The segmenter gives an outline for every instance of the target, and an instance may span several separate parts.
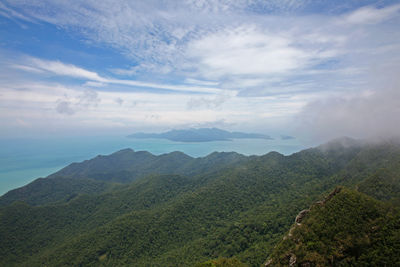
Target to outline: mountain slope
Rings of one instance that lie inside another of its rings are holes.
[[[171,174],[194,176],[200,174],[210,173],[227,168],[230,166],[240,164],[247,161],[252,157],[247,157],[234,152],[223,152],[219,153],[215,152],[205,157],[193,158],[181,152],[174,152],[157,156],[145,151],[141,151],[135,152],[131,149],[125,149],[106,156],[98,156],[92,159],[84,161],[80,163],[73,163],[57,172],[45,178],[38,179],[23,187],[9,191],[0,198],[0,206],[8,205],[16,201],[24,201],[31,205],[41,205],[48,204],[60,201],[68,201],[82,194],[99,194],[114,189],[119,188],[121,183],[129,183],[147,175],[154,174],[162,175]]]
[[[90,160],[87,160],[80,163],[73,163],[57,172],[49,176],[49,178],[61,177],[82,178],[91,178],[97,180],[121,182],[130,182],[140,177],[150,174],[167,174],[194,175],[206,172],[214,171],[246,160],[247,157],[234,152],[227,153],[223,152],[219,153],[215,152],[205,157],[193,158],[181,152],[173,152],[157,156],[145,151],[140,151],[136,152],[131,149],[125,149],[106,156],[98,156]]]
[[[81,196],[65,204],[49,205],[37,207],[32,207],[18,201],[10,206],[0,208],[0,255],[2,259],[0,265],[7,266],[19,265],[27,257],[32,257],[38,252],[53,247],[57,244],[61,244],[81,233],[85,233],[108,223],[118,217],[133,211],[139,212],[153,208],[168,201],[180,193],[189,189],[190,180],[179,176],[153,176],[136,182],[130,186],[120,190],[93,196],[87,195]]]
[[[0,265],[9,266],[119,266],[123,265],[148,266],[191,266],[197,263],[240,262],[249,266],[260,266],[293,223],[293,219],[299,211],[305,209],[339,184],[361,189],[375,183],[374,175],[384,168],[391,174],[396,173],[400,156],[400,146],[352,144],[337,142],[326,146],[309,149],[287,156],[274,152],[258,157],[247,157],[232,164],[238,158],[236,153],[215,153],[203,158],[194,159],[180,168],[187,171],[187,175],[151,175],[138,178],[131,183],[100,194],[79,195],[66,203],[56,203],[34,207],[18,202],[0,208]],[[388,189],[389,185],[398,183],[397,176],[388,175],[382,188]],[[174,152],[172,159],[168,154],[162,156],[171,159],[171,165],[183,155]],[[90,172],[86,172],[89,168],[81,168],[87,173],[98,171],[92,165],[84,163],[82,167],[91,166]],[[393,190],[393,195],[389,200],[395,199],[397,190]],[[221,162],[222,169],[214,162]],[[214,260],[226,257],[230,260]],[[387,211],[386,215],[394,214]],[[67,178],[78,180],[82,178]]]
[[[20,220],[14,212],[15,206],[7,207],[1,211],[2,218],[13,218],[21,224],[9,224],[10,220],[4,220],[1,230],[3,240],[15,240],[6,243],[14,245],[2,248],[3,263],[11,264],[9,250],[18,251],[19,266],[26,259],[26,265],[34,266],[43,261],[50,265],[99,264],[98,258],[88,258],[84,255],[97,255],[105,250],[112,258],[105,257],[112,264],[118,264],[126,261],[132,264],[139,264],[150,261],[159,266],[179,262],[183,265],[191,264],[218,255],[229,257],[238,253],[255,264],[265,259],[263,251],[266,246],[270,246],[273,239],[266,240],[264,235],[279,236],[290,224],[290,219],[302,205],[306,205],[319,194],[317,190],[306,198],[302,197],[314,183],[333,174],[330,161],[318,150],[308,150],[286,157],[276,152],[260,157],[252,157],[248,162],[212,173],[184,178],[185,183],[177,183],[167,200],[160,195],[164,186],[160,186],[164,180],[145,178],[134,182],[128,194],[121,190],[97,196],[82,196],[65,205],[33,208],[24,206],[24,213],[30,214],[30,220]],[[211,163],[220,160],[221,153],[210,154]],[[34,256],[26,258],[26,251],[30,251],[33,246],[36,252]],[[18,233],[21,244],[6,233]],[[127,238],[126,243],[122,249],[120,245],[122,235]],[[146,235],[137,235],[129,229],[137,229]],[[245,233],[254,228],[258,229],[247,237]],[[228,156],[236,158],[234,154],[223,154],[224,160]],[[17,229],[30,229],[28,234]],[[87,249],[75,249],[86,245]],[[260,218],[259,222],[249,219]],[[135,257],[131,258],[129,253],[134,253]],[[139,192],[149,192],[146,196]],[[42,225],[48,227],[43,231]],[[78,262],[70,262],[72,258]],[[155,238],[161,242],[155,243]],[[169,233],[165,237],[162,233]],[[38,243],[43,245],[34,247]],[[140,249],[146,247],[145,252]]]
[[[108,191],[116,187],[117,186],[110,183],[83,178],[78,179],[59,177],[57,179],[39,178],[25,186],[8,192],[0,198],[0,206],[5,206],[17,201],[22,201],[35,206],[58,202],[66,202],[82,194],[96,194]]]
[[[343,188],[337,188],[329,199],[312,205],[310,209],[303,212],[297,216],[295,224],[284,238],[276,247],[271,257],[267,262],[266,266],[395,266],[400,260],[400,212],[389,205],[357,192]]]

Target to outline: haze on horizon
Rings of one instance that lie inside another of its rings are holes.
[[[400,53],[400,4],[396,1],[348,1],[244,0],[190,1],[94,1],[4,0],[0,4],[0,137],[18,137],[53,136],[108,133],[127,134],[140,131],[161,131],[175,128],[198,127],[212,127],[251,132],[288,134],[321,141],[344,135],[359,138],[400,135],[400,93],[399,89]]]

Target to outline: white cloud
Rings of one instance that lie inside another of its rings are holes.
[[[190,84],[205,86],[218,86],[219,84],[218,82],[210,81],[201,80],[190,78],[186,78],[184,81],[185,83]]]
[[[175,91],[204,93],[208,94],[221,93],[223,90],[213,87],[206,86],[180,85],[157,84],[133,80],[128,80],[105,78],[96,73],[76,66],[71,64],[66,64],[59,61],[52,61],[35,58],[30,58],[27,62],[28,65],[14,65],[12,66],[24,71],[39,73],[48,72],[57,75],[90,80],[84,84],[91,87],[100,87],[106,84],[113,84],[147,88],[171,90]]]
[[[107,79],[104,82],[112,84],[116,84],[123,85],[138,87],[144,87],[156,89],[163,89],[176,91],[187,92],[195,92],[209,94],[214,94],[223,92],[223,90],[217,88],[201,86],[195,86],[179,85],[157,84],[151,83],[132,80]]]
[[[97,87],[97,88],[106,86],[108,84],[101,82],[92,81],[88,81],[84,83],[84,86],[87,87]]]
[[[382,8],[376,8],[372,6],[368,6],[360,8],[345,16],[345,23],[356,24],[376,24],[394,17],[394,16],[399,15],[400,8],[400,4],[389,6]]]
[[[71,64],[66,64],[59,61],[52,61],[35,58],[29,58],[28,61],[28,65],[26,70],[35,69],[35,67],[37,71],[45,71],[53,73],[57,75],[66,76],[77,78],[81,78],[101,82],[105,81],[105,79],[99,76],[97,73],[83,69]]]
[[[86,129],[90,127],[94,129],[111,129],[115,126],[119,129],[129,129],[133,124],[138,129],[165,129],[188,125],[211,125],[217,121],[223,121],[225,125],[236,125],[253,126],[263,122],[267,125],[273,125],[269,121],[282,116],[283,113],[292,112],[303,105],[304,99],[292,99],[288,98],[282,101],[274,97],[260,98],[246,98],[234,96],[194,96],[190,94],[173,93],[169,94],[160,94],[148,92],[120,92],[87,90],[79,86],[64,86],[54,83],[48,83],[38,82],[34,83],[21,80],[5,89],[0,82],[1,92],[0,103],[7,103],[7,108],[0,106],[0,122],[15,130],[22,126],[7,124],[6,121],[13,121],[17,118],[31,123],[32,127],[38,129],[46,126],[42,123],[46,121],[53,132],[65,133],[73,128]],[[26,91],[14,90],[23,87],[31,88]],[[188,105],[191,101],[194,106],[188,110]]]
[[[188,56],[200,62],[200,71],[207,77],[219,78],[228,75],[271,75],[285,73],[295,69],[304,67],[307,63],[309,56],[306,52],[295,47],[291,40],[282,34],[271,34],[260,31],[253,26],[242,26],[232,30],[225,30],[221,32],[214,33],[203,38],[189,43],[188,48]]]
[[[160,65],[152,63],[142,63],[138,65],[137,65],[127,68],[116,68],[110,69],[111,72],[118,75],[129,76],[139,75],[143,73],[150,72],[156,72],[160,74],[166,74],[170,73],[173,69],[168,65]]]
[[[212,109],[219,108],[223,103],[227,101],[230,97],[229,95],[215,95],[217,96],[209,97],[192,97],[187,103],[187,109],[192,110],[204,109],[204,108],[208,109]]]
[[[182,2],[168,1],[118,1],[106,0],[101,2],[93,0],[71,2],[67,1],[31,0],[21,0],[17,1],[7,1],[7,5],[15,7],[38,20],[53,24],[85,37],[91,41],[116,48],[137,61],[140,65],[127,69],[115,68],[116,73],[124,75],[133,75],[143,70],[146,71],[150,70],[165,74],[183,67],[186,63],[185,53],[188,43],[208,35],[212,32],[225,29],[227,24],[239,26],[247,23],[264,24],[257,16],[250,16],[254,11],[259,12],[258,7],[262,10],[294,10],[303,5],[304,1],[286,0],[271,0],[267,1],[257,0],[244,0],[234,1],[226,0],[210,1],[206,0],[200,1],[187,0]],[[267,25],[258,25],[263,28]]]
[[[167,127],[177,125],[204,124],[222,121],[227,125],[265,125],[287,120],[308,103],[310,108],[304,110],[316,110],[317,114],[334,121],[333,114],[341,115],[341,111],[351,112],[352,104],[362,113],[370,111],[357,103],[378,104],[367,98],[359,101],[346,99],[349,91],[358,92],[368,90],[369,77],[380,77],[385,80],[388,72],[373,72],[373,68],[393,60],[392,70],[399,71],[400,39],[398,32],[400,4],[378,8],[367,6],[346,14],[328,13],[313,15],[308,13],[294,14],[289,11],[300,9],[310,1],[281,0],[259,1],[167,1],[81,1],[17,0],[0,3],[3,16],[6,8],[16,11],[7,15],[18,20],[31,20],[53,24],[61,31],[66,31],[77,39],[82,39],[92,44],[119,52],[133,60],[131,65],[109,67],[101,66],[95,70],[84,69],[79,61],[69,64],[55,60],[46,60],[34,58],[20,62],[16,60],[4,67],[4,62],[0,57],[1,117],[37,122],[46,114],[45,119],[57,123],[61,117],[70,125],[89,124],[116,126],[141,125]],[[73,86],[61,78],[58,83],[45,83],[50,75],[53,81],[62,76],[76,79],[82,86]],[[395,105],[388,105],[391,109],[381,109],[380,114],[390,114],[390,110],[397,111]],[[88,107],[78,105],[83,99],[94,99]],[[60,102],[64,107],[64,115],[54,112]],[[274,16],[274,9],[283,12],[285,16]],[[398,96],[390,91],[383,91],[396,100]],[[30,72],[33,75],[18,76],[19,71]],[[330,128],[320,123],[316,123],[317,129]],[[82,94],[91,87],[92,97]],[[324,98],[333,94],[340,94],[339,98]],[[331,113],[318,112],[325,106]],[[168,90],[168,94],[158,94],[159,90]],[[74,112],[73,116],[67,116],[69,108]],[[10,65],[14,65],[14,72],[7,70]],[[18,84],[20,76],[27,80]],[[149,82],[150,76],[159,82]],[[121,75],[135,78],[121,79]],[[373,90],[377,98],[381,94]],[[354,121],[346,125],[357,125]],[[331,6],[337,4],[330,1]]]
[[[125,102],[124,101],[122,98],[118,97],[113,100],[119,105],[121,105]]]

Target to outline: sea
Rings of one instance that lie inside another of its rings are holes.
[[[273,140],[255,139],[234,139],[230,141],[220,141],[193,143],[181,142],[177,142],[161,139],[132,139],[122,136],[98,136],[94,137],[78,137],[23,139],[0,139],[0,196],[8,191],[25,185],[40,177],[44,177],[74,162],[78,162],[92,158],[98,155],[107,155],[122,149],[130,148],[136,151],[148,151],[156,155],[177,151],[183,152],[193,157],[203,157],[213,152],[229,152],[233,151],[245,155],[262,155],[272,151],[276,151],[282,154],[287,155],[297,152],[305,148],[298,139],[283,140],[279,138]]]

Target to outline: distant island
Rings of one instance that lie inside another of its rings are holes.
[[[259,139],[274,140],[270,136],[262,134],[254,133],[232,132],[227,131],[216,128],[201,128],[197,129],[192,128],[188,129],[178,130],[173,130],[162,133],[136,133],[126,136],[129,138],[143,139],[147,138],[166,139],[171,141],[182,142],[199,142],[222,141],[230,141],[233,139]]]
[[[281,140],[288,140],[295,139],[295,137],[287,135],[281,135],[280,138],[281,136]]]

